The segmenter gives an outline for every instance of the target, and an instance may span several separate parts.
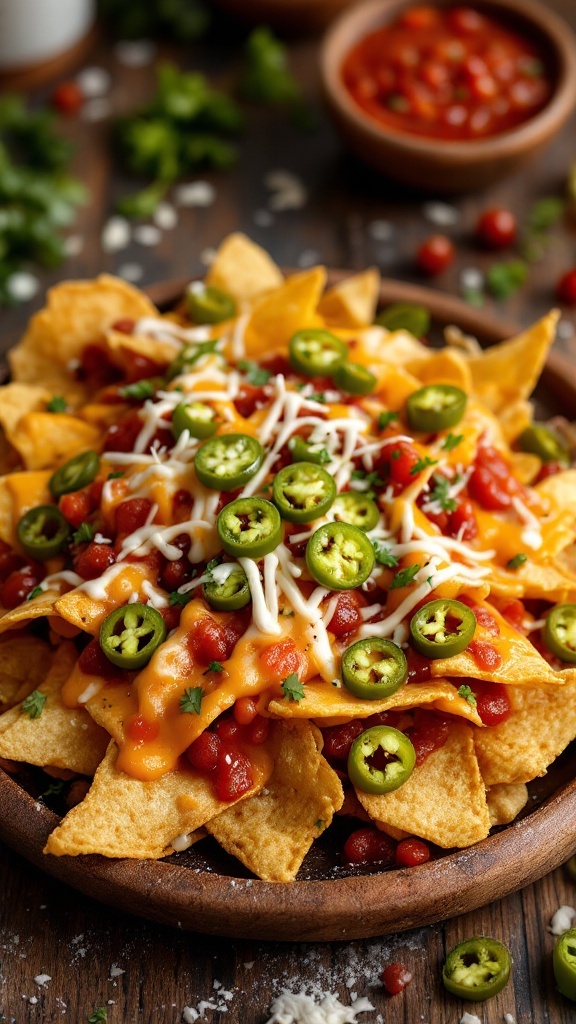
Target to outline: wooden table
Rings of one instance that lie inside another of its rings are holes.
[[[0,1019],[20,1024],[45,1024],[60,1020],[81,1024],[97,1007],[106,1006],[111,1024],[177,1024],[185,1006],[196,1008],[201,999],[228,1005],[227,1014],[207,1008],[206,1020],[228,1024],[265,1022],[270,1001],[285,986],[294,991],[310,985],[336,992],[346,1004],[354,992],[368,996],[376,1009],[359,1020],[429,1024],[459,1021],[465,1007],[445,996],[439,978],[445,952],[467,935],[489,934],[506,942],[514,958],[513,980],[502,994],[483,1007],[472,1007],[486,1024],[500,1024],[509,1013],[518,1024],[566,1024],[574,1019],[574,1007],[556,993],[551,968],[552,937],[546,931],[551,916],[561,904],[575,904],[574,884],[561,868],[535,885],[472,914],[411,933],[362,942],[309,946],[256,943],[208,938],[153,925],[106,908],[47,878],[11,850],[0,850]],[[108,122],[68,121],[64,129],[78,141],[77,169],[93,194],[73,230],[84,238],[84,249],[58,273],[44,279],[43,286],[61,276],[90,276],[103,269],[113,273],[128,262],[141,264],[144,283],[203,271],[201,256],[231,230],[242,229],[270,250],[280,264],[305,266],[317,260],[336,266],[359,268],[376,262],[388,277],[418,281],[412,262],[418,242],[438,229],[421,212],[426,197],[412,195],[376,176],[346,157],[321,111],[317,95],[314,42],[291,43],[291,61],[320,115],[317,130],[307,136],[298,132],[273,110],[252,110],[238,165],[231,173],[205,176],[217,189],[212,207],[181,210],[179,224],[154,249],[135,244],[114,256],[101,253],[100,232],[116,198],[130,186],[112,166],[106,145]],[[487,193],[457,200],[458,222],[447,230],[458,244],[458,264],[437,281],[437,287],[457,293],[462,269],[486,266],[492,258],[476,249],[470,237],[479,211],[494,203],[508,205],[522,219],[537,198],[560,193],[576,149],[573,143],[576,120],[526,174],[499,184]],[[508,318],[526,324],[551,306],[557,276],[575,262],[574,226],[568,222],[555,231],[545,260],[532,269],[530,283],[500,311]],[[108,67],[113,74],[112,103],[115,113],[131,108],[152,89],[152,68],[129,70],[119,64],[109,46],[101,46],[89,62]],[[266,172],[282,168],[298,174],[310,194],[304,209],[264,216],[270,195],[263,181]],[[233,33],[222,45],[204,44],[185,54],[173,51],[183,65],[199,67],[226,83],[234,57],[235,37]],[[404,994],[389,1000],[376,980],[383,965],[397,959],[414,971],[414,981]],[[4,346],[17,337],[36,302],[2,313]],[[566,325],[561,347],[576,360],[576,346]],[[573,0],[556,0],[556,6],[576,23]],[[213,999],[220,987],[233,994],[229,1000]],[[43,988],[33,982],[40,973],[51,977]],[[574,323],[574,314],[565,313],[565,324]]]

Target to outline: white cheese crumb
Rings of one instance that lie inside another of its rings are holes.
[[[184,183],[176,187],[174,191],[174,195],[175,201],[178,205],[186,207],[208,207],[212,205],[216,197],[216,190],[212,184],[203,180],[193,181],[195,182]]]
[[[90,98],[101,97],[109,91],[111,84],[111,75],[106,69],[102,67],[93,66],[84,68],[76,75],[76,81],[82,92],[85,98]]]
[[[561,340],[569,340],[573,338],[575,331],[574,325],[569,320],[562,320],[558,323],[557,330],[557,337]]]
[[[197,1010],[189,1006],[183,1008],[182,1015],[182,1019],[185,1024],[193,1024],[198,1020],[199,1014]]]
[[[101,236],[101,247],[105,253],[113,253],[127,247],[130,241],[131,233],[131,226],[126,218],[119,216],[113,216],[108,220],[103,229]]]
[[[18,302],[25,302],[30,300],[38,293],[40,286],[38,279],[32,274],[26,271],[18,271],[10,275],[6,280],[6,287],[12,299]]]
[[[320,259],[320,254],[315,250],[311,249],[307,249],[302,252],[298,258],[298,266],[305,269],[313,266],[319,263]]]
[[[452,226],[458,222],[460,215],[458,209],[451,205],[442,202],[435,201],[424,204],[422,210],[423,214],[426,219],[437,226],[442,227]]]
[[[572,927],[576,917],[576,909],[570,906],[561,905],[552,918],[547,930],[554,935],[561,935]]]
[[[252,962],[245,962],[243,965],[245,969],[249,970],[253,968],[255,961],[250,961]]]
[[[63,241],[63,246],[65,254],[69,258],[78,256],[83,249],[84,245],[84,240],[83,236],[76,234],[71,234]]]
[[[504,1020],[505,1024],[516,1024],[516,1022],[514,1016],[510,1013],[505,1013],[504,1016]]]
[[[272,213],[265,209],[257,209],[253,215],[253,220],[256,225],[260,227],[270,227],[274,222],[274,217]]]
[[[134,240],[141,245],[148,247],[155,247],[161,240],[162,234],[157,226],[150,224],[142,224],[135,227],[133,234]]]
[[[114,48],[114,52],[117,60],[126,67],[135,68],[144,67],[152,62],[156,53],[156,46],[151,40],[134,40],[132,41],[122,41],[117,43]]]
[[[109,99],[105,97],[98,97],[88,101],[82,109],[81,116],[83,120],[93,123],[104,120],[110,115],[112,108]]]
[[[144,276],[144,269],[142,265],[136,262],[127,262],[119,267],[117,271],[118,276],[129,282],[134,283],[141,281]]]
[[[155,225],[161,230],[166,231],[175,228],[178,222],[178,216],[173,204],[166,202],[160,202],[154,211],[153,218]]]
[[[35,996],[31,996],[28,1000],[29,1003],[33,1005],[36,1005],[38,1002],[38,998]]]
[[[192,844],[192,840],[190,835],[186,834],[181,834],[172,841],[171,844],[172,847],[175,852],[182,852],[189,848]]]
[[[463,1015],[460,1020],[460,1024],[482,1024],[481,1020],[475,1014],[471,1014],[466,1011]]]
[[[478,291],[482,289],[484,285],[484,275],[477,267],[467,267],[462,270],[460,276],[460,284],[462,288],[467,291]]]
[[[109,976],[110,974],[110,979],[116,978],[124,974],[126,972],[115,964],[113,964],[110,969]]]
[[[300,209],[304,207],[308,199],[308,193],[300,179],[290,171],[284,170],[275,170],[268,173],[264,179],[265,186],[272,194],[268,202],[269,209],[275,212]]]
[[[34,981],[38,986],[45,987],[50,980],[51,982],[51,976],[44,974],[40,974],[34,977]]]
[[[357,1024],[357,1014],[375,1009],[368,999],[364,997],[357,999],[353,1006],[346,1006],[339,1001],[336,995],[330,992],[324,992],[320,994],[320,1002],[316,1002],[313,996],[307,994],[303,991],[295,994],[284,988],[280,995],[273,1000],[270,1009],[271,1015],[266,1024]]]
[[[380,242],[386,242],[391,241],[395,233],[395,227],[393,223],[386,220],[378,219],[371,222],[367,228],[369,236],[375,241]]]
[[[206,247],[200,254],[200,260],[204,266],[209,266],[213,263],[217,256],[217,250],[212,247]]]

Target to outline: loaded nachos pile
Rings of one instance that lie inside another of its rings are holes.
[[[112,277],[59,284],[9,357],[13,381],[0,390],[3,470],[0,480],[0,709],[0,759],[14,773],[22,762],[69,781],[71,809],[47,840],[48,856],[98,853],[108,857],[161,858],[210,834],[261,879],[293,880],[310,846],[340,813],[364,836],[349,860],[367,859],[366,826],[399,840],[412,835],[444,848],[470,846],[516,816],[527,800],[526,782],[543,773],[576,734],[576,572],[574,561],[576,474],[560,438],[532,420],[529,399],[555,334],[554,312],[517,338],[483,352],[476,347],[432,349],[404,329],[390,330],[374,322],[380,281],[373,270],[328,287],[322,266],[285,278],[266,254],[240,234],[224,241],[204,283],[191,283],[179,308],[162,316],[143,293]]]

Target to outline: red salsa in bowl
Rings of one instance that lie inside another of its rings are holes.
[[[391,22],[365,36],[350,49],[344,59],[341,70],[343,83],[356,104],[375,121],[393,130],[423,137],[455,141],[474,140],[494,136],[517,127],[540,112],[550,100],[554,90],[554,74],[545,51],[520,29],[474,7],[415,5],[406,8]]]

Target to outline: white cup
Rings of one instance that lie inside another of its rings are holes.
[[[89,31],[95,19],[95,0],[0,0],[0,71],[17,70],[55,58],[78,43]]]

